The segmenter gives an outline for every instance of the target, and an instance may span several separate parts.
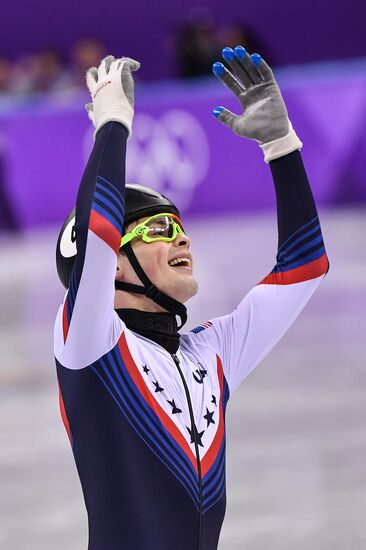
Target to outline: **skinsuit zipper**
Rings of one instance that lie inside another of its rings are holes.
[[[182,371],[180,366],[180,362],[176,354],[170,354],[176,366],[182,381],[184,388],[188,405],[191,423],[191,429],[192,437],[194,441],[195,453],[197,462],[197,466],[199,482],[199,515],[198,550],[201,550],[202,538],[202,482],[201,463],[199,453],[197,438],[196,436],[198,431],[195,422],[192,404],[190,395],[188,387]]]

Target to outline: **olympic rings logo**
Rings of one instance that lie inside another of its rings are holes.
[[[187,211],[193,198],[195,188],[199,185],[208,173],[210,152],[208,139],[202,127],[195,117],[183,110],[169,110],[158,119],[146,114],[136,114],[133,125],[133,133],[128,145],[127,162],[127,181],[152,187],[166,195],[177,204],[182,212]]]
[[[134,118],[132,135],[127,148],[127,168],[126,181],[130,183],[137,183],[151,187],[163,193],[177,205],[181,213],[185,213],[189,208],[194,196],[194,192],[207,175],[209,168],[210,154],[209,141],[203,128],[197,119],[187,111],[179,109],[166,111],[159,119],[147,114],[136,114]],[[93,128],[90,127],[84,138],[83,149],[85,159],[88,159],[93,141]]]

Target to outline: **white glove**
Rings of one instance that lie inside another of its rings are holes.
[[[92,121],[95,128],[94,137],[100,128],[108,122],[113,121],[122,123],[126,128],[130,138],[131,132],[132,122],[134,114],[134,83],[131,72],[139,69],[140,63],[132,59],[125,57],[116,60],[113,56],[109,56],[102,60],[98,68],[93,67],[87,71],[86,76],[87,85],[92,98],[92,103],[89,103],[85,106],[89,117]]]

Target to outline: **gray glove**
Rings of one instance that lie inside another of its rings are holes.
[[[222,63],[218,62],[213,65],[213,72],[228,88],[234,92],[243,107],[244,113],[237,116],[223,107],[216,107],[213,111],[213,115],[221,122],[232,129],[237,135],[258,141],[264,153],[266,163],[301,148],[302,144],[292,127],[291,123],[288,118],[287,110],[279,88],[276,82],[272,71],[259,54],[249,55],[242,46],[237,46],[234,50],[225,47],[222,53],[224,59],[229,65],[232,72],[227,69]]]

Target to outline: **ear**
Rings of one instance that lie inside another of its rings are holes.
[[[121,258],[120,252],[117,257],[117,261],[115,277],[116,280],[120,281],[122,277],[122,273]]]

